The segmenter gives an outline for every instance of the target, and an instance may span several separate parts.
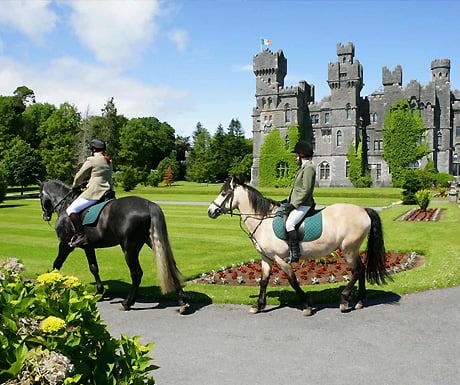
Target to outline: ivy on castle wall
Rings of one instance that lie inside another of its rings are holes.
[[[415,106],[411,106],[407,100],[400,100],[391,106],[389,112],[385,117],[383,133],[383,147],[384,151],[383,156],[389,166],[392,176],[393,186],[398,187],[401,182],[399,176],[403,175],[403,171],[408,168],[410,164],[428,154],[428,145],[421,140],[424,137],[426,129],[423,124],[423,119],[419,111]]]
[[[288,140],[281,137],[279,129],[274,129],[267,135],[263,144],[260,150],[259,183],[260,187],[267,187],[271,186],[278,187],[287,187],[291,185],[298,170],[298,166],[295,155],[292,151],[295,145],[300,138],[298,126],[290,126],[287,131]]]

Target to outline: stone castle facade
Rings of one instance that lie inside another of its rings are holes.
[[[314,86],[302,81],[296,86],[285,86],[284,79],[287,73],[287,60],[282,50],[275,53],[267,49],[255,55],[253,59],[253,68],[256,79],[256,105],[253,109],[253,161],[251,184],[257,186],[259,181],[258,174],[260,158],[260,149],[267,134],[274,128],[279,130],[281,136],[287,140],[287,129],[294,125],[298,125],[307,139],[312,142],[314,148],[318,185],[326,187],[343,186],[353,186],[347,177],[348,171],[347,153],[350,143],[356,144],[361,136],[367,144],[367,161],[374,187],[391,186],[391,176],[389,168],[383,158],[383,146],[382,133],[385,116],[390,106],[398,100],[403,99],[420,109],[427,130],[425,138],[436,168],[439,172],[460,175],[460,91],[450,89],[450,59],[434,59],[431,64],[431,81],[426,85],[421,85],[418,81],[412,80],[404,88],[402,81],[402,69],[399,64],[392,72],[385,66],[382,71],[382,90],[365,97],[361,96],[361,91],[364,85],[363,67],[359,61],[355,59],[355,46],[350,41],[347,45],[337,44],[337,61],[328,65],[328,84],[332,93],[316,103],[314,96]],[[428,160],[420,159],[413,167],[423,168]]]

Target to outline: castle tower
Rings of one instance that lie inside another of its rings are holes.
[[[253,70],[256,77],[256,105],[253,109],[253,165],[251,173],[251,184],[257,186],[259,182],[258,173],[259,168],[260,150],[266,135],[273,129],[279,129],[282,137],[287,136],[287,129],[291,126],[298,126],[306,129],[309,121],[308,102],[313,100],[314,87],[309,85],[306,81],[300,81],[298,86],[285,87],[284,83],[284,79],[287,73],[287,61],[282,50],[275,53],[266,48],[254,56],[253,61]]]

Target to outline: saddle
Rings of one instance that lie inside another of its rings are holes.
[[[298,232],[298,236],[299,240],[308,241],[312,241],[319,238],[321,236],[323,227],[322,226],[322,209],[318,210],[317,211],[313,206],[306,214],[304,218],[296,227]],[[275,215],[272,226],[275,234],[278,238],[283,240],[287,240],[287,236],[285,228],[286,215],[285,217],[284,212],[284,204],[282,204]]]
[[[79,214],[82,220],[82,225],[94,225],[96,224],[103,209],[108,203],[115,199],[116,199],[114,190],[108,190],[99,201],[85,209]]]

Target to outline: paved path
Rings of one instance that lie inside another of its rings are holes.
[[[154,342],[152,355],[160,369],[153,372],[157,385],[224,385],[228,384],[300,385],[314,384],[341,385],[460,385],[460,286],[453,288],[419,293],[372,303],[365,309],[343,314],[334,306],[319,307],[313,317],[303,317],[299,309],[291,307],[269,307],[266,312],[256,315],[248,314],[249,307],[237,305],[193,305],[188,315],[179,315],[174,307],[156,303],[138,302],[131,312],[119,312],[117,300],[101,302],[99,308],[103,318],[116,338],[122,333],[129,336],[140,335],[143,343]]]

